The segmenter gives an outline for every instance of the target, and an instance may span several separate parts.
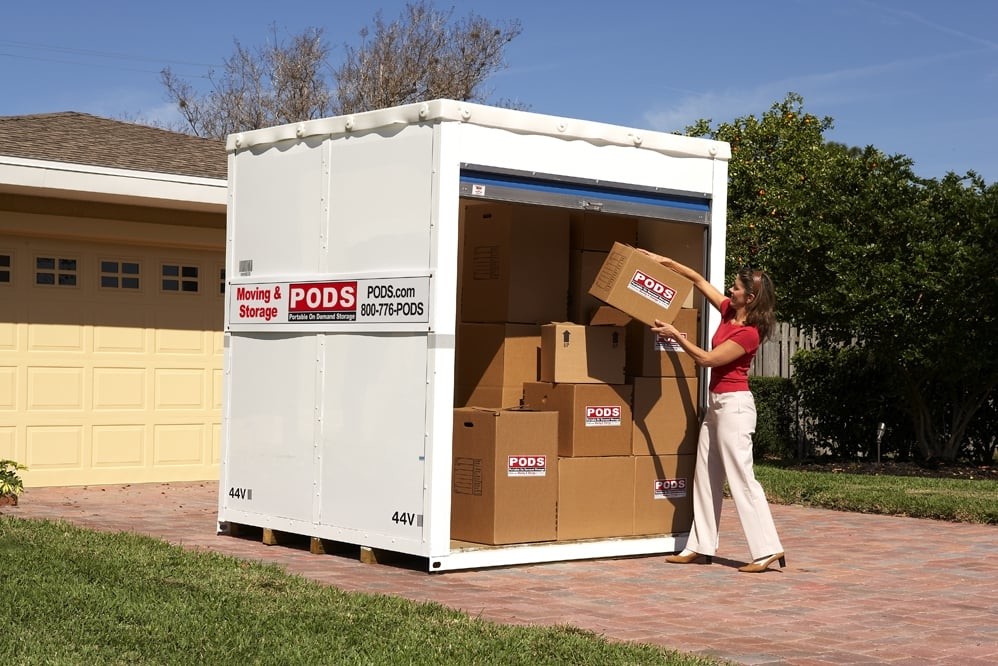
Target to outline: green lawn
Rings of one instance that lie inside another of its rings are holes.
[[[757,478],[763,486],[770,501],[783,504],[801,504],[841,510],[988,524],[998,524],[998,481],[814,472],[794,470],[758,463],[755,468]]]
[[[610,642],[597,635],[567,627],[556,628],[505,626],[476,619],[436,604],[412,602],[398,598],[345,592],[285,573],[276,566],[245,562],[208,552],[192,552],[144,536],[87,531],[66,524],[0,517],[0,626],[0,664],[378,664],[650,664],[689,665],[718,663],[651,647]]]
[[[88,531],[63,523],[23,520],[0,515],[0,660],[0,664],[358,664],[714,664],[718,662],[644,646],[611,642],[591,633],[567,627],[511,627],[478,620],[436,604],[420,604],[392,597],[344,592],[285,573],[275,566],[246,562],[202,551],[190,551],[142,536]],[[842,510],[998,524],[998,481],[819,473],[759,464],[755,470],[772,502],[804,504]]]

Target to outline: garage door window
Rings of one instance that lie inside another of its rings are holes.
[[[12,254],[5,252],[0,252],[0,284],[10,284],[12,279]]]
[[[35,284],[60,287],[76,287],[78,278],[77,273],[78,260],[74,258],[60,257],[36,257],[36,267]]]
[[[110,289],[138,290],[140,286],[140,266],[137,261],[100,260],[100,287]]]
[[[161,287],[164,292],[193,293],[199,293],[199,270],[197,266],[177,264],[162,264]]]

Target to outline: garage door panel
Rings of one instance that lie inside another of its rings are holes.
[[[205,441],[203,424],[158,425],[154,427],[154,463],[160,465],[188,465],[201,464],[205,458]]]
[[[94,327],[94,353],[121,353],[142,354],[147,353],[146,331],[142,328],[133,327]]]
[[[202,355],[206,353],[205,333],[200,330],[159,329],[155,330],[155,339],[154,352],[158,354],[189,354]]]
[[[38,425],[26,427],[26,463],[29,468],[41,471],[47,468],[64,469],[79,469],[83,468],[84,426],[72,425],[61,426],[47,425]]]
[[[17,429],[13,426],[0,426],[0,458],[4,459],[21,460],[17,452]]]
[[[223,402],[224,388],[224,372],[221,368],[217,368],[212,371],[212,390],[210,407],[214,410],[221,410]]]
[[[221,304],[223,299],[204,294],[182,294],[178,295],[166,294],[160,294],[151,300],[155,304],[150,313],[152,328],[164,331],[175,331],[179,330],[195,332],[201,335],[205,332],[213,329],[209,322],[213,322],[215,318],[214,313],[206,311],[205,306],[217,303]]]
[[[17,408],[17,374],[18,368],[14,366],[2,366],[0,369],[0,410],[9,411]]]
[[[50,410],[65,410],[82,411],[84,407],[83,389],[84,383],[84,369],[77,367],[28,367],[27,372],[27,411]]]
[[[100,411],[141,410],[147,408],[146,397],[147,370],[142,367],[94,367],[93,372],[93,410]]]
[[[17,323],[9,322],[0,322],[0,351],[15,351],[18,347],[18,333],[19,327]],[[11,294],[5,292],[0,292],[0,296],[7,297]]]
[[[73,324],[39,323],[35,321],[28,324],[27,341],[28,352],[77,352],[82,353],[85,349],[85,330],[81,325]]]
[[[143,354],[151,351],[149,343],[149,316],[144,308],[133,307],[102,313],[93,325],[93,351],[98,354],[105,353]]]
[[[183,409],[201,410],[206,408],[203,392],[205,372],[200,368],[173,368],[163,369],[155,369],[155,397],[154,408],[158,410]]]
[[[93,466],[98,467],[142,467],[146,462],[146,426],[142,424],[95,426],[92,431]]]

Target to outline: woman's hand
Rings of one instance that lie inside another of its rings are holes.
[[[649,251],[638,247],[636,251],[648,257],[654,261],[664,266],[668,267],[672,260],[666,257]]]
[[[692,282],[694,286],[707,300],[714,307],[719,309],[726,295],[715,287],[697,271],[669,257],[657,254],[641,248],[636,248],[636,250],[664,267],[673,271]]]
[[[674,340],[683,350],[691,355],[697,366],[709,368],[722,366],[731,363],[747,353],[735,340],[727,340],[708,352],[695,344],[682,334],[675,326],[656,319],[655,325],[650,328],[656,334]]]
[[[656,319],[654,326],[650,327],[653,332],[661,336],[670,338],[675,340],[681,337],[681,333],[671,324],[666,323]]]

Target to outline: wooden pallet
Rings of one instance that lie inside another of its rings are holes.
[[[230,522],[225,524],[222,532],[233,537],[251,539],[260,539],[264,545],[304,548],[306,544],[310,553],[318,555],[334,555],[348,557],[355,557],[364,564],[397,564],[415,557],[402,553],[315,537],[277,530]]]

